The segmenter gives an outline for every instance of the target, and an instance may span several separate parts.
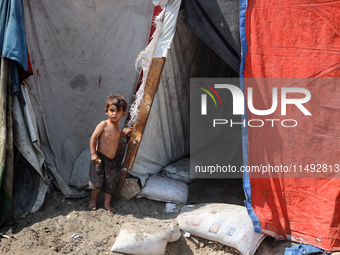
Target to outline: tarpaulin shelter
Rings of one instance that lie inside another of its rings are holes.
[[[334,165],[339,164],[340,153],[339,128],[339,85],[334,78],[339,78],[340,48],[339,25],[340,1],[270,1],[253,1],[247,6],[246,1],[241,1],[243,25],[241,27],[241,36],[247,40],[242,40],[243,64],[241,70],[245,78],[291,78],[308,78],[308,83],[302,86],[310,90],[313,96],[309,105],[314,114],[313,118],[304,118],[298,109],[292,109],[289,118],[294,118],[299,121],[299,129],[288,131],[281,127],[273,129],[248,129],[248,142],[244,145],[247,149],[249,165],[259,165],[259,162],[275,165],[297,164],[306,167],[316,164]],[[333,251],[340,249],[340,220],[339,216],[340,208],[340,184],[339,173],[332,173],[324,174],[317,178],[307,178],[306,174],[298,178],[252,178],[252,174],[244,180],[248,198],[247,205],[254,223],[256,230],[281,239],[285,239],[308,243],[321,248]],[[265,102],[265,96],[270,88],[263,86],[259,88],[259,93],[257,97]],[[329,78],[324,86],[315,86],[316,82],[323,82],[322,78]],[[294,86],[286,81],[285,87]],[[252,114],[248,112],[247,118],[253,118]]]
[[[42,205],[48,185],[53,182],[65,197],[81,197],[87,195],[88,191],[84,189],[87,185],[89,157],[89,139],[96,125],[106,117],[104,109],[107,96],[114,93],[120,93],[131,103],[139,75],[135,67],[136,56],[147,46],[154,7],[150,0],[140,1],[103,1],[99,2],[77,1],[61,3],[23,0],[22,3],[26,38],[33,70],[33,75],[24,81],[24,85],[20,86],[21,94],[16,99],[15,108],[22,125],[18,125],[18,147],[23,144],[24,134],[30,148],[25,150],[28,156],[34,151],[37,159],[28,159],[29,164],[18,160],[19,166],[15,169],[27,169],[27,174],[15,174],[27,178],[13,183],[25,185],[15,192],[19,200],[13,204],[22,208],[14,208],[15,216],[19,217],[35,211]],[[186,15],[182,12],[178,15],[176,32],[171,46],[167,57],[157,94],[153,103],[149,119],[134,167],[135,174],[145,180],[149,174],[156,173],[169,163],[189,154],[189,86],[190,76],[213,76],[238,75],[186,27],[184,19]],[[171,1],[179,13],[180,1]],[[32,171],[31,166],[37,161],[36,171]],[[22,157],[23,151],[19,150],[18,159]],[[31,126],[26,124],[27,120],[32,121]],[[208,68],[206,63],[215,63]],[[20,129],[26,126],[27,133]],[[28,198],[28,194],[33,194],[33,198]],[[31,201],[24,205],[25,201]]]
[[[256,0],[248,5],[247,1],[213,1],[185,0],[181,2],[184,10],[178,13],[176,33],[171,44],[160,82],[134,166],[131,172],[143,180],[150,174],[156,173],[164,166],[189,153],[189,78],[195,77],[276,78],[339,77],[339,41],[338,28],[339,2],[306,1],[270,2]],[[28,0],[22,0],[27,42],[34,73],[21,88],[23,97],[28,98],[26,104],[30,110],[22,111],[35,123],[30,130],[36,130],[37,137],[34,150],[41,148],[45,166],[56,185],[66,197],[80,197],[85,195],[86,178],[81,177],[88,165],[88,144],[93,128],[106,116],[103,111],[106,98],[109,94],[119,92],[131,103],[139,75],[135,70],[134,63],[137,55],[147,45],[151,19],[154,8],[152,1],[69,1],[64,2]],[[287,239],[310,243],[324,249],[333,250],[339,249],[339,179],[289,179],[271,178],[261,179],[244,176],[244,187],[247,199],[246,205],[256,230],[278,238]],[[243,160],[245,165],[257,165],[256,160],[272,150],[268,137],[259,130],[244,128],[239,132],[238,145],[243,147]],[[330,91],[325,88],[324,93],[331,93],[331,104],[324,108],[326,117],[330,113],[336,121],[331,132],[317,138],[322,147],[314,147],[304,153],[326,152],[331,144],[333,152],[330,158],[339,160],[338,123],[338,87]],[[43,198],[49,178],[41,173],[37,192]],[[288,155],[284,146],[277,153],[286,156],[299,154],[302,147],[296,146]],[[163,6],[170,6],[176,1],[154,1]],[[280,157],[275,157],[272,164],[281,164]],[[260,97],[269,92],[262,88]],[[273,129],[276,135],[280,138],[280,130]],[[37,171],[41,171],[43,164],[38,164]],[[18,100],[18,109],[24,109]],[[306,140],[298,140],[302,145]]]

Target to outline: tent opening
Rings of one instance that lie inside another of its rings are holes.
[[[155,97],[145,131],[133,169],[128,173],[139,178],[144,186],[149,175],[156,174],[168,165],[189,157],[190,151],[190,78],[238,78],[239,74],[235,70],[186,25],[186,10],[182,9],[178,16],[176,30],[163,71],[158,91]],[[238,204],[243,205],[244,197],[242,185],[242,179],[227,179],[197,179],[189,183],[188,203],[220,202]],[[234,130],[232,135],[228,134],[223,137],[215,137],[220,140],[226,145],[226,156],[232,166],[242,166],[242,146],[241,125]]]

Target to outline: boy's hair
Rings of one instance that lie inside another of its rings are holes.
[[[127,108],[127,102],[126,102],[124,97],[119,94],[117,94],[109,96],[106,102],[106,110],[108,109],[110,105],[115,105],[117,108],[118,109],[122,108],[123,112],[125,112]]]

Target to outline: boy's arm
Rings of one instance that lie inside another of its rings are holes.
[[[96,145],[97,147],[97,141],[100,136],[101,135],[103,131],[105,126],[105,122],[103,121],[99,124],[98,124],[93,133],[90,140],[91,159],[94,163],[99,163],[98,161],[99,157],[97,154]]]

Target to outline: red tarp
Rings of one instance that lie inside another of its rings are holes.
[[[245,78],[327,78],[331,77],[340,78],[340,1],[272,0],[249,1],[246,16],[246,25],[245,29],[248,48],[245,64]],[[254,211],[260,221],[262,232],[283,239],[292,239],[300,242],[307,243],[332,251],[340,250],[340,184],[339,173],[337,173],[338,178],[256,178],[250,173],[251,193],[251,203]],[[298,121],[298,126],[294,128],[286,128],[279,125],[273,128],[268,125],[260,128],[248,128],[248,166],[263,164],[280,165],[294,164],[298,165],[319,164],[335,165],[340,163],[340,87],[335,80],[325,85],[320,85],[319,79],[313,79],[311,83],[281,85],[285,87],[303,87],[311,91],[311,99],[305,106],[313,115],[305,117],[297,107],[287,107],[287,116],[281,116],[281,112],[276,112],[270,117],[282,119],[294,119]],[[271,100],[272,87],[263,86],[259,84],[257,88],[252,85],[255,94],[254,101],[255,108],[269,109],[271,105]],[[260,119],[248,110],[248,119]]]

